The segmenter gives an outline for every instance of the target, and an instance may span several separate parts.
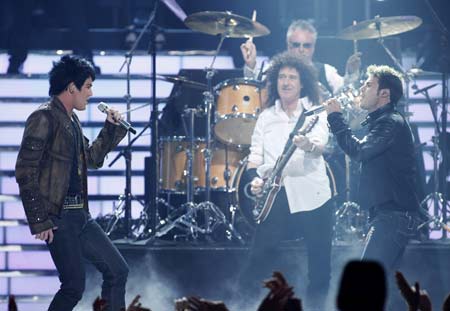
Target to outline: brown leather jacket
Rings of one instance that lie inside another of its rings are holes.
[[[26,215],[32,234],[39,233],[55,226],[48,215],[59,215],[68,190],[75,146],[71,122],[64,106],[57,97],[53,97],[49,102],[41,106],[28,117],[16,164],[15,174]],[[102,166],[107,153],[117,146],[126,134],[126,130],[105,120],[104,127],[91,145],[85,136],[82,142],[84,152],[82,156],[83,160],[79,164],[82,173],[81,177],[85,209],[88,209],[87,194],[87,168],[98,168]],[[81,126],[75,113],[74,117],[81,131]]]

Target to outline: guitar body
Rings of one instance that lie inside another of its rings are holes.
[[[281,178],[277,177],[275,180],[270,186],[267,192],[262,196],[257,200],[255,209],[258,211],[255,214],[255,220],[258,224],[262,222],[266,219],[270,212],[277,195],[281,188]]]

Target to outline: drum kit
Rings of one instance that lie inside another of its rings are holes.
[[[195,31],[211,35],[220,35],[220,41],[214,55],[211,65],[205,69],[206,84],[179,77],[158,76],[156,78],[175,83],[182,83],[186,87],[203,91],[203,105],[200,110],[206,117],[206,137],[199,138],[194,136],[195,115],[199,113],[198,109],[185,109],[183,116],[187,121],[186,136],[176,136],[160,137],[158,145],[158,201],[160,206],[157,226],[152,230],[141,227],[136,235],[137,239],[162,238],[172,232],[171,238],[176,239],[180,238],[190,241],[201,239],[217,241],[217,235],[228,241],[235,240],[242,243],[251,235],[255,227],[252,211],[254,200],[248,188],[249,180],[245,173],[247,163],[246,158],[251,141],[251,136],[258,116],[264,106],[264,84],[259,81],[242,78],[227,79],[213,87],[212,79],[215,74],[214,63],[223,43],[226,38],[250,38],[267,35],[271,32],[258,21],[228,12],[205,11],[190,15],[185,20],[185,25]],[[346,40],[360,40],[397,34],[417,27],[421,22],[418,17],[396,17],[378,18],[360,23],[343,30],[337,37]],[[338,210],[339,226],[349,226],[353,234],[362,237],[360,209],[357,205],[347,205]],[[336,181],[328,166],[328,172],[334,186]],[[173,197],[178,197],[178,203],[174,204]]]

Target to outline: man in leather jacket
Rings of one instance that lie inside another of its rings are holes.
[[[53,67],[49,74],[50,79],[49,102],[41,106],[28,117],[16,165],[16,179],[19,185],[21,197],[31,232],[37,238],[46,242],[60,277],[61,286],[50,304],[49,310],[72,310],[81,298],[85,285],[85,274],[84,259],[91,261],[103,275],[102,298],[107,301],[108,310],[118,310],[125,307],[125,286],[128,273],[128,266],[121,255],[89,213],[87,189],[87,168],[98,168],[102,166],[105,157],[121,140],[127,131],[119,126],[120,114],[110,108],[103,128],[98,136],[91,144],[83,135],[79,120],[73,110],[85,110],[92,93],[92,85],[95,78],[95,70],[86,59],[72,56],[64,56]]]
[[[345,122],[338,102],[333,99],[325,102],[330,128],[336,138],[341,149],[353,159],[361,163],[360,197],[363,201],[363,206],[369,209],[371,216],[371,226],[367,236],[365,247],[362,258],[376,260],[382,263],[387,271],[394,269],[399,261],[410,238],[416,233],[418,222],[419,202],[415,187],[415,151],[412,132],[407,121],[396,109],[396,105],[403,94],[402,82],[400,74],[388,66],[370,66],[367,70],[368,78],[360,90],[361,94],[360,108],[367,110],[369,114],[365,122],[369,131],[367,135],[361,139],[356,138]]]

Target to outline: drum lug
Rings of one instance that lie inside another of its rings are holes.
[[[233,105],[232,110],[233,113],[235,113],[239,112],[239,107],[238,109],[237,105]]]

